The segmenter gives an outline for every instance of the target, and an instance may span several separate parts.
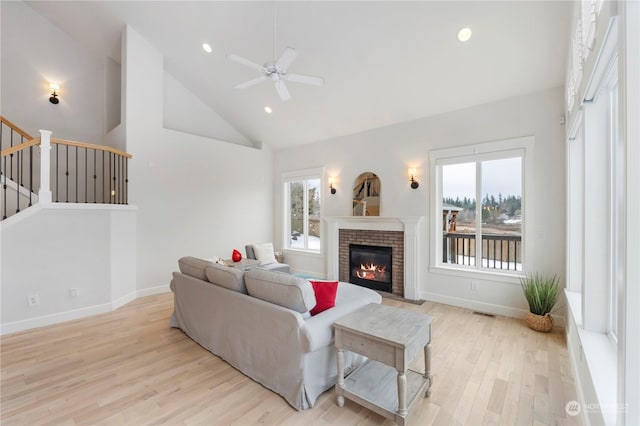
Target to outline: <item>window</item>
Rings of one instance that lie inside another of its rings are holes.
[[[610,210],[610,239],[609,243],[610,269],[611,278],[608,283],[608,306],[607,331],[610,339],[617,344],[618,326],[618,292],[621,292],[625,277],[625,250],[626,242],[625,219],[625,166],[624,161],[625,149],[624,140],[618,137],[618,89],[617,66],[614,65],[607,78],[606,91],[608,106],[609,154],[610,190],[609,202]]]
[[[285,247],[289,249],[321,252],[321,203],[322,195],[321,186],[323,170],[310,170],[305,172],[288,173],[284,175],[285,223]]]
[[[431,155],[432,169],[435,174],[433,182],[434,229],[432,242],[433,266],[460,270],[490,272],[507,275],[518,275],[522,274],[526,252],[524,231],[526,222],[525,205],[525,162],[527,149],[532,149],[533,137],[433,151]]]

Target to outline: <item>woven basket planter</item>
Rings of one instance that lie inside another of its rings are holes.
[[[534,330],[542,332],[550,332],[553,327],[553,321],[551,315],[548,313],[543,316],[535,314],[528,312],[526,321],[529,327]]]

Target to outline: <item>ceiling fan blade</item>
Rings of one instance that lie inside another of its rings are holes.
[[[265,66],[259,65],[251,61],[234,54],[227,54],[226,57],[229,60],[246,66],[257,70],[261,72],[266,72]]]
[[[291,74],[287,73],[286,76],[287,80],[290,81],[317,86],[323,86],[324,82],[323,78],[318,77],[305,75],[295,74]]]
[[[279,96],[282,101],[286,101],[290,99],[290,94],[286,86],[282,80],[279,80],[275,82],[275,88]]]
[[[245,82],[238,85],[234,87],[237,89],[243,89],[257,84],[267,79],[268,78],[264,75],[259,77]]]
[[[286,47],[278,60],[275,65],[276,69],[280,71],[285,71],[288,67],[294,60],[297,57],[297,53],[295,49],[290,47]]]

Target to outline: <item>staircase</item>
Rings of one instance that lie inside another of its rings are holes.
[[[0,116],[0,182],[2,190],[0,197],[0,216],[3,220],[24,210],[36,203],[83,203],[106,204],[128,204],[128,160],[131,155],[111,147],[53,138],[50,131],[40,130],[40,136],[35,138],[4,117]]]

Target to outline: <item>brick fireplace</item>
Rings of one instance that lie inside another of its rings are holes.
[[[350,245],[361,245],[384,248],[391,248],[391,255],[392,261],[391,268],[391,293],[398,296],[404,297],[404,232],[398,231],[362,230],[350,229],[339,229],[339,280],[345,282],[352,282],[372,288],[375,288],[359,282],[355,282],[350,277],[351,273],[350,256]]]
[[[419,243],[423,216],[409,217],[380,217],[334,216],[325,218],[327,225],[327,279],[349,282],[349,244],[359,244],[392,247],[392,293],[410,300],[420,300],[420,293],[422,272],[418,265],[418,261],[421,256]]]

